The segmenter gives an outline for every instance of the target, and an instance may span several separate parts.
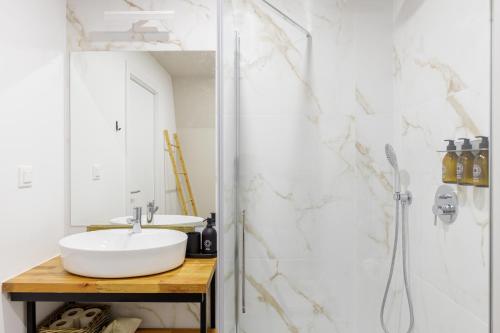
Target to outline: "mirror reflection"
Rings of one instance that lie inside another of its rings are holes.
[[[169,51],[165,52],[76,52],[71,54],[70,65],[71,217],[72,225],[127,224],[135,207],[141,207],[143,223],[171,225],[196,226],[215,209],[215,52]]]

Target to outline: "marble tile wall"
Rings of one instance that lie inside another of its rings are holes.
[[[228,5],[235,25],[241,35],[242,62],[241,205],[247,212],[247,261],[246,274],[247,314],[241,316],[241,332],[378,332],[378,312],[388,262],[392,222],[390,170],[384,156],[384,143],[393,141],[394,132],[392,92],[392,7],[390,1],[376,3],[352,1],[279,1],[272,2],[313,31],[313,38],[309,42],[303,34],[266,7],[261,1],[235,0]]]
[[[226,0],[226,15],[242,36],[242,170],[242,208],[247,209],[247,314],[241,317],[242,332],[382,332],[379,323],[379,308],[387,276],[394,232],[391,170],[384,156],[384,143],[392,143],[398,151],[401,166],[409,173],[409,188],[416,197],[409,216],[411,237],[410,268],[416,315],[415,332],[487,332],[488,311],[489,227],[488,190],[457,188],[462,204],[459,220],[452,226],[434,225],[431,209],[435,191],[440,183],[442,139],[488,134],[489,120],[489,4],[485,1],[452,3],[448,1],[273,1],[276,5],[312,31],[312,42],[257,0]],[[403,291],[399,253],[395,278],[389,299],[387,315],[391,332],[405,332],[409,319]]]
[[[80,0],[67,0],[68,46],[72,51],[85,50],[145,50],[149,51],[162,50],[216,50],[216,25],[217,19],[216,0]],[[171,32],[169,41],[151,39],[141,33],[137,33],[123,41],[104,41],[94,33],[115,31],[116,24],[105,19],[104,12],[109,11],[175,11],[174,15],[170,18],[161,21],[161,30]]]
[[[488,332],[489,304],[489,190],[456,186],[460,199],[460,213],[456,222],[449,226],[439,223],[434,227],[434,218],[430,209],[435,191],[440,184],[440,163],[442,155],[434,151],[445,148],[444,139],[489,135],[490,115],[490,1],[394,1],[394,56],[395,136],[401,159],[401,163],[410,175],[409,189],[415,194],[415,200],[410,212],[412,273],[417,317],[416,332]]]

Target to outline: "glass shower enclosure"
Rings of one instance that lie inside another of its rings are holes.
[[[442,182],[442,161],[447,140],[455,140],[460,157],[464,138],[472,139],[474,157],[481,151],[476,136],[490,136],[491,10],[489,1],[403,0],[220,0],[220,100],[222,111],[219,124],[221,161],[219,208],[222,213],[221,237],[223,290],[221,327],[223,332],[272,333],[332,332],[359,333],[415,332],[426,333],[485,333],[490,331],[490,187]],[[398,198],[395,170],[399,170],[400,194],[411,194],[403,212],[395,210]],[[394,266],[383,312],[381,308],[392,262]],[[386,155],[386,144],[391,144],[395,153]]]

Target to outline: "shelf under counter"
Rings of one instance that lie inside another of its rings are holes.
[[[21,301],[26,302],[27,314],[26,319],[27,333],[36,333],[36,302],[136,302],[199,303],[201,311],[200,329],[189,330],[185,331],[180,330],[143,330],[138,332],[163,333],[216,332],[207,328],[207,305],[208,295],[210,295],[210,328],[215,329],[215,275],[217,259],[198,259],[186,258],[183,265],[173,270],[159,274],[141,277],[113,279],[106,279],[92,278],[74,275],[64,270],[60,257],[56,257],[29,270],[3,283],[2,290],[8,293],[12,301]]]

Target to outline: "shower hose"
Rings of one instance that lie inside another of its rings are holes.
[[[389,291],[393,277],[398,244],[399,232],[399,205],[401,205],[402,214],[402,247],[403,269],[404,285],[408,302],[410,321],[407,333],[411,333],[414,326],[414,312],[413,305],[409,283],[408,272],[408,235],[407,202],[397,199],[395,203],[395,232],[391,266],[383,299],[380,312],[380,319],[382,327],[385,333],[390,333],[385,323],[384,316]]]

